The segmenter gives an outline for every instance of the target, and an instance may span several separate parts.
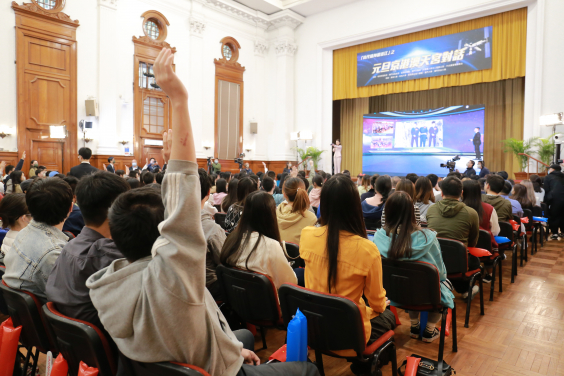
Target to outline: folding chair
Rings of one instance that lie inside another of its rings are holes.
[[[381,228],[381,221],[380,219],[376,220],[365,218],[364,217],[365,225],[367,230],[376,230],[380,228]]]
[[[492,237],[491,233],[485,230],[480,229],[478,242],[475,247],[485,249],[493,255],[480,258],[481,263],[482,262],[487,266],[492,266],[492,277],[490,289],[490,301],[493,301],[493,295],[495,287],[496,275],[496,269],[499,265],[499,292],[502,292],[502,262],[505,258],[497,252],[494,252],[492,248]]]
[[[514,278],[517,274],[517,253],[516,251],[517,247],[515,243],[513,229],[511,224],[507,222],[499,222],[500,230],[499,236],[509,238],[510,242],[503,244],[498,244],[498,248],[500,253],[504,253],[506,250],[510,250],[512,254],[512,264],[511,279],[511,283],[514,283]]]
[[[216,213],[214,216],[215,222],[219,225],[225,230],[226,227],[225,224],[226,213]]]
[[[5,299],[4,299],[2,294],[0,290],[0,313],[2,313],[4,315],[9,315],[9,313],[7,305]],[[2,280],[2,278],[5,273],[5,267],[4,265],[0,265],[0,280]]]
[[[397,376],[397,362],[396,349],[393,336],[394,332],[390,330],[377,340],[368,346],[366,345],[368,340],[365,336],[363,317],[356,302],[348,298],[338,295],[318,292],[291,284],[284,284],[279,288],[280,303],[285,324],[287,325],[295,314],[298,308],[307,317],[308,333],[308,345],[315,350],[316,364],[321,375],[325,375],[324,371],[322,354],[334,357],[344,358],[349,361],[370,362],[371,366],[371,375],[375,375],[380,367],[379,358],[384,351],[389,351],[393,375]],[[334,352],[342,350],[353,350],[357,356],[342,356]]]
[[[533,215],[531,210],[525,209],[523,210],[524,216],[528,218],[528,223],[524,223],[526,232],[525,240],[527,243],[527,236],[530,236],[531,242],[531,254],[532,256],[536,252],[538,248],[537,246],[536,235],[535,224],[533,220]]]
[[[152,376],[156,375],[177,376],[211,376],[207,372],[197,366],[175,362],[145,363],[135,361],[127,358],[122,354],[120,352],[120,357],[119,362],[124,374],[130,376]]]
[[[287,255],[289,256],[294,263],[292,266],[294,268],[303,267],[301,268],[305,267],[305,262],[300,256],[299,249],[299,245],[289,242],[285,242]]]

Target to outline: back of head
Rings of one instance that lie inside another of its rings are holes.
[[[526,188],[526,194],[529,200],[534,206],[536,203],[535,189],[533,183],[529,180],[524,180],[520,183]]]
[[[462,189],[463,189],[461,180],[454,176],[449,176],[443,180],[441,184],[441,189],[443,196],[454,198],[459,198],[462,193]]]
[[[160,234],[158,228],[159,223],[164,220],[164,207],[160,193],[154,189],[149,187],[134,189],[119,195],[112,205],[109,214],[109,220],[111,236],[117,247],[126,258],[131,262],[151,255],[151,250],[154,243]]]
[[[269,170],[266,175],[272,179],[273,180],[277,179],[276,178],[276,173],[273,171]]]
[[[165,173],[163,172],[158,172],[155,177],[155,180],[157,184],[162,185],[162,180],[163,182],[164,178]]]
[[[221,253],[220,260],[222,264],[231,265],[235,265],[246,245],[249,241],[251,233],[257,232],[261,238],[266,237],[281,242],[278,224],[275,210],[276,210],[275,200],[271,195],[263,191],[256,191],[249,194],[245,200],[243,212],[238,225],[226,240],[223,246]],[[258,247],[261,239],[259,238],[254,247],[246,258],[246,264]]]
[[[15,166],[10,164],[5,167],[5,174],[9,175],[13,170],[14,170]]]
[[[415,202],[421,202],[425,204],[429,204],[429,201],[434,202],[435,198],[431,181],[426,177],[420,176],[415,185]]]
[[[262,187],[265,192],[269,192],[273,189],[275,185],[274,181],[271,177],[267,176],[265,177],[264,177],[261,183]]]
[[[139,181],[137,179],[133,178],[128,178],[126,181],[130,187],[131,189],[135,189],[140,187],[141,185]]]
[[[216,193],[227,193],[227,182],[225,179],[221,178],[216,181]]]
[[[362,178],[361,185],[367,190],[368,190],[370,185],[371,179],[371,175],[365,174]]]
[[[382,195],[383,202],[385,202],[391,192],[392,188],[392,182],[390,177],[386,175],[385,175],[378,177],[377,181],[376,179],[375,191],[381,195]]]
[[[78,152],[79,156],[81,156],[83,160],[87,160],[91,159],[92,154],[92,150],[91,149],[86,147],[81,147]]]
[[[209,176],[205,170],[199,167],[198,171],[200,183],[201,191],[201,200],[204,200],[209,194],[211,187],[211,182],[209,178]]]
[[[148,171],[145,171],[142,175],[141,179],[142,179],[143,184],[147,185],[152,184],[155,180],[155,176],[152,172]]]
[[[238,186],[239,180],[235,178],[234,178],[229,181],[228,188],[228,194],[223,200],[221,205],[221,209],[226,213],[229,208],[229,207],[237,202],[238,192]]]
[[[3,198],[0,202],[0,217],[2,221],[2,228],[11,228],[15,225],[19,218],[30,213],[26,204],[26,196],[22,193],[13,193]]]
[[[119,169],[115,171],[115,174],[118,176],[123,178],[124,174],[125,176],[125,171],[120,169]]]
[[[76,195],[76,188],[79,182],[79,181],[76,177],[70,176],[66,176],[63,180],[67,182],[71,188],[73,192],[74,195]]]
[[[413,203],[413,200],[414,202],[416,196],[415,193],[415,187],[413,182],[409,179],[402,179],[396,186],[396,192],[406,192],[411,198]]]
[[[23,171],[19,170],[11,172],[10,177],[11,181],[12,179],[12,184],[21,184],[21,183],[23,180]]]
[[[501,194],[505,195],[509,195],[511,192],[513,188],[513,186],[507,181],[505,181],[503,187],[501,191]]]
[[[103,171],[99,171],[94,174],[88,175],[82,178],[78,183],[76,190],[77,203],[81,210],[86,226],[100,227],[107,219],[108,215],[108,211],[115,199],[120,195],[130,190],[129,184],[122,178],[109,172]]]
[[[26,193],[29,188],[33,182],[33,181],[37,179],[38,178],[37,176],[31,179],[28,179],[24,181],[20,184],[20,188],[21,188],[23,193]]]
[[[26,194],[26,202],[29,210],[34,220],[38,222],[53,226],[60,224],[66,219],[71,210],[74,196],[71,187],[64,180],[57,178],[47,178],[43,179],[38,179],[32,183]]]
[[[526,187],[522,184],[516,184],[513,188],[514,193],[510,198],[515,200],[519,202],[522,206],[527,207],[532,206],[536,203],[536,199],[534,203],[529,199],[528,194],[527,187]],[[531,184],[530,181],[529,184]]]
[[[377,174],[376,174],[372,176],[370,182],[371,187],[375,190],[376,190],[376,186],[377,180],[378,180],[380,176]]]
[[[321,175],[317,175],[312,179],[312,183],[316,185],[319,188],[321,188],[323,185],[324,180],[322,176]],[[365,179],[365,177],[367,176],[363,177],[363,184]],[[369,180],[368,183],[369,185]]]
[[[309,208],[310,204],[309,197],[304,183],[302,179],[298,178],[291,178],[286,180],[284,186],[283,191],[288,200],[292,205],[291,213],[299,213],[303,215],[305,211]]]
[[[279,184],[279,188],[282,189],[283,187],[283,186],[285,179],[290,175],[287,173],[282,173],[280,180],[279,178],[280,183]]]
[[[339,241],[341,232],[345,232],[367,238],[360,199],[356,185],[348,176],[341,174],[337,174],[326,182],[321,192],[320,199],[320,212],[321,216],[318,222],[323,226],[327,226],[327,242],[326,246],[328,259],[328,282],[329,293],[336,282],[337,278],[337,263],[339,252]]]
[[[305,178],[306,174],[305,171],[301,170],[303,171],[299,171],[298,174],[298,176],[301,176]]]
[[[437,185],[439,179],[437,175],[435,174],[430,174],[426,176],[430,181],[433,188]]]
[[[251,178],[254,181],[257,186],[258,186],[259,180],[260,180],[258,176],[253,174],[252,174],[247,177]]]
[[[453,176],[459,179],[460,181],[462,178],[462,174],[456,171],[452,172],[451,172],[447,174],[447,177],[449,177]]]
[[[386,220],[384,229],[391,240],[390,248],[388,252],[388,258],[393,259],[411,258],[412,252],[411,246],[412,244],[411,234],[415,231],[419,229],[416,224],[415,212],[412,199],[406,192],[400,191],[396,191],[390,196],[385,205],[386,216]]]
[[[502,176],[496,175],[491,175],[486,178],[486,184],[490,186],[489,187],[491,191],[497,194],[501,193],[504,188],[505,182],[505,181]],[[511,185],[508,182],[509,186]],[[509,193],[511,190],[510,188]]]
[[[482,197],[481,188],[478,182],[473,180],[468,180],[463,182],[463,203],[467,206],[472,208],[478,213],[479,221],[482,221],[483,214]]]
[[[304,184],[304,186],[306,190],[306,192],[309,188],[310,183],[309,183],[308,179],[307,179],[304,177],[298,176],[302,181]]]
[[[418,178],[418,175],[414,173],[410,173],[406,175],[406,179],[411,181],[414,185],[415,184]]]
[[[237,189],[237,202],[239,205],[243,205],[246,197],[251,193],[257,190],[257,185],[255,181],[249,177],[245,177],[240,180],[239,181]]]
[[[560,165],[558,164],[553,164],[548,168],[551,169],[557,172],[561,172],[562,169]]]
[[[496,174],[501,177],[505,180],[507,180],[509,176],[507,172],[505,171],[500,171]]]

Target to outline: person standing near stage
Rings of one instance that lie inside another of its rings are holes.
[[[429,141],[429,145],[430,147],[432,143],[434,148],[435,146],[436,148],[436,137],[438,134],[439,129],[438,128],[435,121],[433,121],[432,124],[431,128],[429,130],[429,136],[430,136]]]
[[[412,138],[411,139],[411,146],[412,148],[415,140],[416,147],[419,147],[419,129],[417,126],[411,129],[411,131]]]
[[[428,132],[428,128],[424,125],[420,128],[419,133],[420,131],[420,146],[422,147],[426,147],[427,136]]]
[[[330,145],[333,147],[334,157],[334,174],[337,174],[341,172],[341,164],[342,156],[341,158],[342,152],[342,146],[339,139],[337,139],[335,143]]]
[[[480,145],[482,144],[481,139],[481,135],[479,126],[474,129],[475,130],[475,134],[473,138],[469,140],[473,142],[475,149],[476,160],[480,160],[481,158]]]

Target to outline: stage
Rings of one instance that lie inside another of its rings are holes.
[[[458,154],[441,154],[417,153],[415,148],[409,154],[393,152],[385,152],[381,151],[376,154],[363,154],[363,173],[373,175],[377,173],[381,175],[400,176],[404,176],[410,173],[415,173],[421,176],[432,174],[444,177],[449,173],[448,169],[440,167],[440,164],[444,164]],[[469,160],[475,160],[475,153],[465,153],[460,155],[460,160],[456,162],[456,168],[462,173],[467,169],[466,165]],[[479,175],[477,162],[474,168]],[[386,167],[382,171],[382,166]]]

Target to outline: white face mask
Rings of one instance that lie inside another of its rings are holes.
[[[215,163],[218,163],[218,160],[216,158]]]
[[[133,162],[132,165],[132,167],[137,167],[137,163],[135,162]]]

